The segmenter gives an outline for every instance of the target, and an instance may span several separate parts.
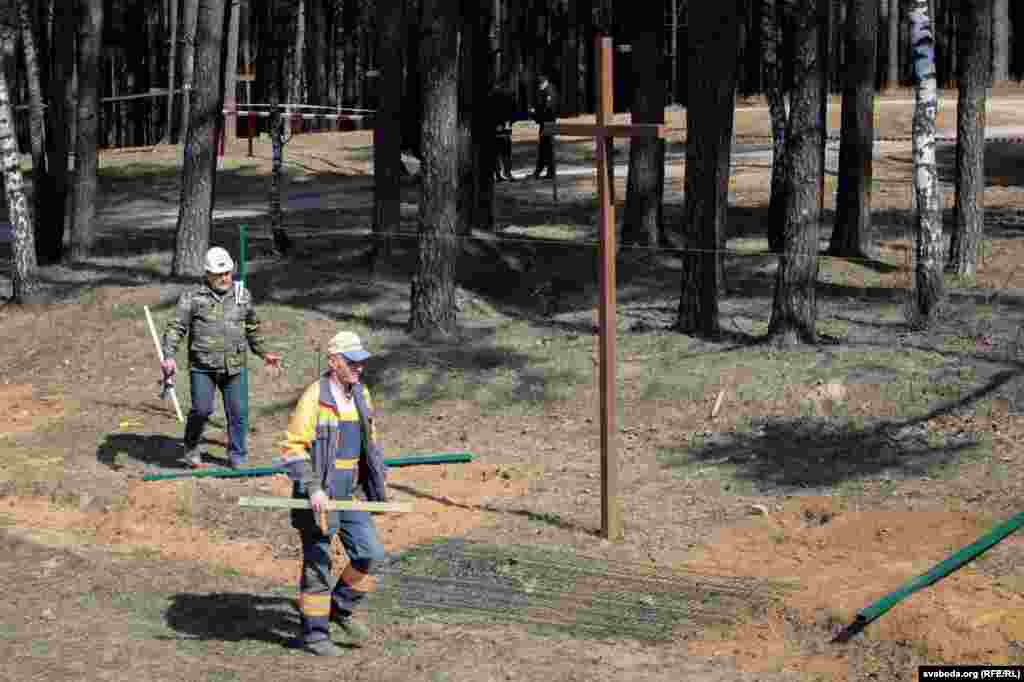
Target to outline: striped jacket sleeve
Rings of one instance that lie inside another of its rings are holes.
[[[290,478],[295,481],[302,481],[310,495],[322,488],[322,483],[315,475],[311,453],[313,444],[316,438],[317,416],[319,409],[319,382],[315,382],[305,390],[291,415],[284,439],[281,445],[281,458]]]

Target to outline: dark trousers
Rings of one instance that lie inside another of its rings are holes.
[[[219,388],[223,399],[229,436],[228,455],[230,462],[236,465],[245,463],[247,459],[246,431],[242,411],[242,388],[241,373],[230,375],[226,372],[210,372],[191,370],[190,375],[191,409],[189,413],[185,430],[184,443],[187,453],[198,447],[206,424],[213,412],[215,392]]]
[[[553,135],[539,135],[538,146],[538,155],[534,175],[539,175],[546,170],[550,174],[555,173],[553,156],[554,152],[553,139]]]
[[[495,137],[495,156],[494,161],[495,177],[509,179],[511,176],[511,133],[504,134],[500,133]]]

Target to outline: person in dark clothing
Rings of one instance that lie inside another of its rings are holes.
[[[554,122],[557,118],[556,110],[557,106],[557,98],[555,90],[546,76],[541,75],[538,80],[538,88],[536,102],[533,112],[533,118],[541,127],[538,144],[538,155],[533,178],[538,179],[542,177],[549,178],[554,176],[553,139],[550,135],[545,135],[543,129],[544,124]],[[544,170],[548,170],[546,174],[542,175]]]
[[[513,93],[510,88],[503,86],[497,86],[492,90],[490,103],[495,133],[494,167],[495,181],[500,182],[504,180],[515,181],[516,179],[511,172],[511,142],[512,124],[515,118],[515,105]]]

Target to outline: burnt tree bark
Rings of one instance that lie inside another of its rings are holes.
[[[175,78],[177,66],[177,39],[179,19],[178,0],[168,0],[168,27],[170,32],[168,66],[168,86],[166,120],[166,126],[164,134],[164,142],[171,144],[175,142],[174,131]]]
[[[626,202],[622,238],[623,245],[631,243],[654,247],[660,245],[664,183],[664,140],[659,138],[635,138],[631,140]],[[632,38],[634,96],[631,119],[635,123],[665,123],[664,113],[666,88],[663,78],[663,7],[653,2],[636,9],[637,17]]]
[[[1000,83],[1009,80],[1010,44],[1010,23],[1009,0],[993,0],[992,17],[992,59],[991,63],[992,83]]]
[[[76,118],[75,177],[71,232],[71,261],[81,262],[89,256],[95,241],[95,224],[98,164],[100,73],[104,11],[104,0],[82,0],[79,9],[78,36],[78,93]]]
[[[374,219],[373,228],[376,235],[373,252],[374,256],[390,254],[391,239],[389,235],[400,228],[401,136],[401,124],[403,112],[402,92],[403,52],[405,21],[403,3],[377,2],[377,15],[379,50],[379,104],[373,132],[374,158]]]
[[[816,343],[818,251],[821,190],[823,167],[821,149],[825,132],[820,117],[824,80],[827,74],[826,54],[822,52],[819,36],[821,8],[819,4],[829,0],[796,0],[794,10],[794,86],[792,94],[792,106],[786,132],[785,197],[782,248],[776,277],[771,318],[768,334],[779,345],[792,345],[800,342]]]
[[[197,36],[198,6],[199,0],[181,0],[182,6],[181,47],[180,56],[181,64],[180,69],[182,86],[180,114],[179,139],[184,140],[186,136],[189,123],[191,119],[190,110],[193,89],[195,85],[195,57]]]
[[[726,220],[737,72],[737,46],[739,35],[740,0],[713,2],[690,7],[690,40],[684,213],[682,229],[686,251],[683,255],[681,287],[676,328],[683,333],[713,337],[719,333],[718,295],[723,261],[718,254]]]
[[[962,53],[959,61],[956,164],[956,196],[948,268],[961,277],[973,278],[976,273],[978,254],[983,233],[985,176],[984,158],[987,92],[990,74],[989,67],[991,53],[992,0],[963,0],[961,7],[962,33],[960,43]]]
[[[789,105],[781,59],[784,41],[784,27],[786,19],[790,14],[788,7],[792,0],[762,0],[762,20],[763,60],[765,93],[769,108],[773,143],[772,166],[770,186],[771,190],[768,212],[768,238],[770,250],[777,253],[782,252],[785,197],[786,128],[789,116]]]
[[[75,67],[75,8],[73,3],[55,3],[53,19],[51,74],[48,86],[48,114],[45,118],[46,126],[47,169],[49,177],[46,221],[41,223],[47,234],[39,237],[42,243],[37,241],[36,249],[40,264],[51,264],[59,262],[64,258],[64,237],[66,228],[69,187],[71,176],[68,170],[69,146],[73,139],[69,134],[72,122],[75,118],[74,109],[68,103]]]
[[[223,68],[224,38],[226,19],[226,0],[199,0],[196,30],[196,83],[189,109],[190,115],[185,144],[179,212],[172,272],[175,276],[198,276],[203,274],[203,258],[208,248],[214,200],[217,144],[222,119],[224,76]]]
[[[865,246],[871,227],[873,168],[875,78],[877,57],[877,32],[878,0],[850,0],[845,29],[846,43],[846,78],[842,100],[842,123],[835,225],[831,236],[829,253],[835,256],[863,258],[866,252]]]

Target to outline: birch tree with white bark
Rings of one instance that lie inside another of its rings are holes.
[[[31,303],[38,291],[37,266],[32,209],[27,197],[20,167],[20,157],[15,132],[13,111],[7,79],[7,67],[14,54],[13,46],[14,42],[13,26],[0,27],[0,40],[3,44],[0,48],[0,167],[2,171],[10,224],[13,229],[12,257],[13,261],[13,302],[18,303]]]
[[[935,127],[938,103],[935,64],[935,48],[928,0],[913,0],[909,11],[911,60],[914,89],[913,138],[912,147],[915,212],[914,274],[908,321],[915,328],[927,328],[934,320],[943,295],[944,248],[940,197],[936,162]]]

